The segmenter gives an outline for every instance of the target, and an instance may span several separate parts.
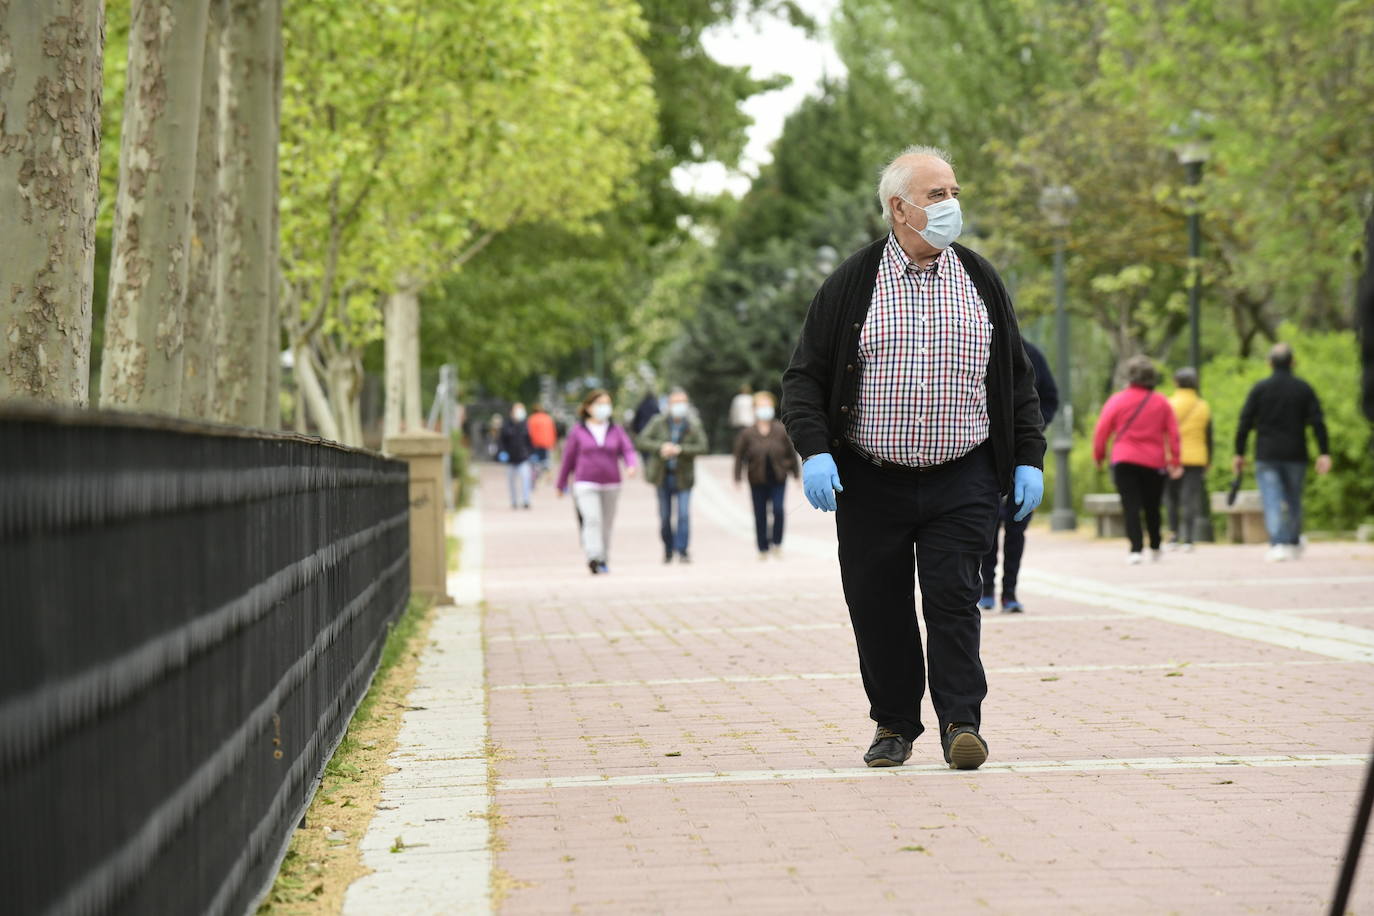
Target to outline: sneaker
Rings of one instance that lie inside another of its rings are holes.
[[[774,545],[770,551],[774,558],[781,560],[783,556],[782,550],[780,545]]]
[[[686,551],[682,551],[679,555],[679,563],[684,564],[689,564],[692,562],[691,558]]]
[[[1266,562],[1286,562],[1290,557],[1287,545],[1275,544],[1270,546],[1265,556]]]
[[[760,551],[758,554],[758,559],[761,561],[768,561],[768,551]]]
[[[1190,553],[1194,551],[1194,544],[1191,542],[1186,542],[1181,547],[1182,551],[1186,553]]]
[[[598,562],[599,568],[599,572],[604,575],[605,574],[609,574],[609,567],[607,562],[603,560]]]
[[[1130,565],[1140,565],[1143,560],[1142,552],[1136,552],[1131,552],[1128,556],[1127,563]]]
[[[1150,553],[1151,561],[1156,563],[1161,561],[1163,555],[1161,549],[1152,549]]]
[[[950,723],[945,730],[942,739],[945,760],[951,768],[967,770],[976,769],[986,761],[988,754],[988,746],[971,723]]]
[[[601,571],[599,561],[593,560],[588,561],[588,566],[591,574],[596,575]]]
[[[1305,535],[1301,535],[1297,543],[1289,545],[1289,559],[1296,561],[1301,559],[1307,545],[1307,539]]]
[[[666,551],[664,555],[663,562],[665,564],[669,564],[672,562],[674,555],[671,551]]]
[[[978,606],[980,610],[991,610],[994,608],[995,604],[993,595],[988,594],[981,597],[978,602]]]
[[[879,725],[876,730],[874,739],[869,749],[864,756],[864,761],[868,767],[888,767],[901,766],[911,755],[912,742],[887,727]]]
[[[1013,597],[1003,596],[1001,603],[1001,613],[1024,613],[1024,608],[1023,604]]]

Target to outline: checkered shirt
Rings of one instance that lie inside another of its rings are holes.
[[[987,439],[990,432],[985,380],[994,330],[987,309],[956,253],[946,248],[927,269],[918,268],[891,234],[879,265],[875,290],[859,342],[859,387],[847,434],[851,443],[869,455],[898,464],[917,467],[936,465],[962,457]]]

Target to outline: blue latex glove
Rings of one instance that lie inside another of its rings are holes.
[[[509,463],[509,455],[506,451],[502,451],[497,455],[499,463]]]
[[[1013,478],[1013,500],[1020,508],[1013,517],[1018,522],[1030,515],[1039,506],[1044,494],[1043,473],[1040,469],[1029,466],[1016,466]]]
[[[820,453],[805,460],[802,471],[803,489],[812,507],[828,512],[836,511],[835,493],[843,491],[834,460],[829,453]]]

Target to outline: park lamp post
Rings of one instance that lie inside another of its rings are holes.
[[[1199,111],[1193,111],[1185,124],[1176,125],[1170,132],[1176,137],[1175,153],[1185,168],[1187,183],[1190,189],[1187,212],[1188,252],[1190,280],[1189,291],[1189,363],[1201,376],[1200,332],[1201,255],[1200,220],[1198,191],[1204,164],[1209,157],[1208,132],[1206,128],[1207,116]]]
[[[1066,303],[1065,278],[1065,243],[1072,210],[1077,205],[1077,196],[1069,185],[1043,187],[1038,204],[1054,234],[1054,287],[1056,320],[1057,384],[1060,395],[1060,406],[1055,420],[1052,446],[1055,454],[1056,470],[1051,528],[1056,531],[1075,530],[1077,525],[1073,502],[1070,477],[1070,453],[1073,433],[1069,327]]]

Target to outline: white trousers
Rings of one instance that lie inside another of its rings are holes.
[[[574,486],[574,497],[576,506],[581,518],[581,537],[583,549],[589,561],[608,562],[608,552],[614,518],[619,496],[619,488],[609,489],[598,489],[578,488]]]

